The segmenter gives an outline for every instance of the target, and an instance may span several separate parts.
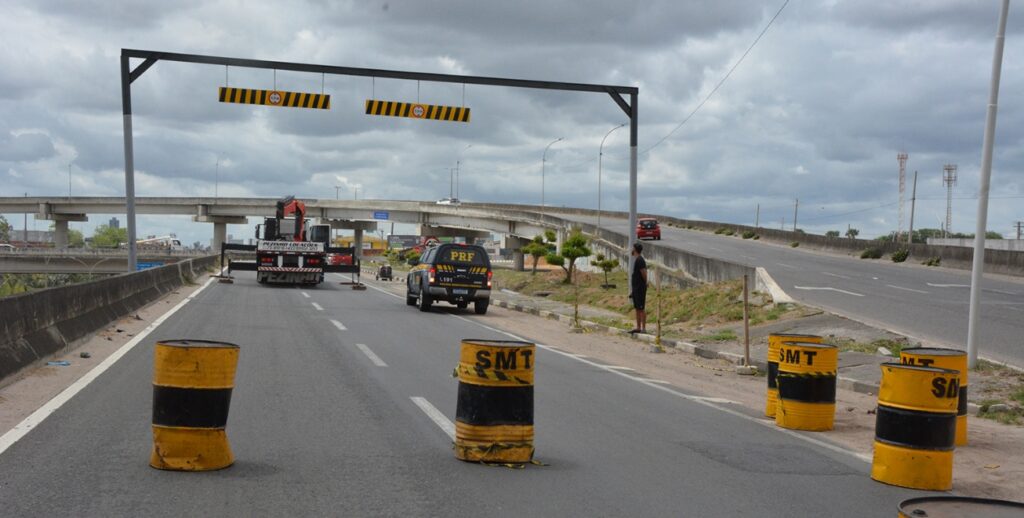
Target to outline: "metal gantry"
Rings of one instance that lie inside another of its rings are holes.
[[[638,89],[634,86],[622,86],[463,75],[430,73],[261,60],[131,49],[122,49],[120,62],[124,133],[126,214],[128,230],[129,272],[136,269],[136,219],[134,201],[134,163],[131,94],[131,84],[158,61],[166,61],[234,67],[305,72],[323,74],[450,83],[470,85],[502,86],[506,87],[602,93],[608,94],[627,116],[630,122],[630,186],[629,247],[637,239],[632,229],[636,227],[637,195]],[[132,58],[144,60],[133,69],[130,62]],[[630,97],[628,103],[624,96]]]

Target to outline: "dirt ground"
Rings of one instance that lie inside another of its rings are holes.
[[[649,378],[663,380],[685,391],[734,401],[743,406],[750,414],[763,415],[766,381],[763,376],[741,376],[734,373],[732,364],[722,360],[710,360],[670,349],[665,353],[655,353],[649,344],[600,332],[581,334],[571,334],[567,324],[501,308],[493,308],[485,320],[490,325],[571,353],[584,355],[600,363],[628,367]],[[1004,425],[969,415],[969,445],[957,449],[954,458],[954,492],[963,495],[1020,500],[1024,494],[1024,428]],[[839,389],[837,395],[835,431],[807,434],[831,442],[851,452],[870,457],[874,433],[876,397]]]

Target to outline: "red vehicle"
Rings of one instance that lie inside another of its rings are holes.
[[[646,239],[661,240],[661,231],[657,220],[653,218],[642,218],[637,220],[637,226],[636,231],[637,239]]]

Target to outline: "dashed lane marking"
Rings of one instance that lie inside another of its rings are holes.
[[[312,306],[319,311],[323,311],[324,309],[322,306],[315,302],[314,303],[313,301]]]
[[[777,265],[788,268],[792,269],[796,269],[796,267],[785,263],[776,263]]]
[[[823,275],[825,275],[839,278],[844,279],[850,279],[850,277],[842,275],[829,272],[822,272]]]
[[[356,347],[367,356],[374,365],[380,367],[387,367],[387,364],[368,347],[364,344],[356,344]]]
[[[342,331],[346,331],[347,329],[345,325],[338,321],[333,319],[329,320],[338,330]]]
[[[841,293],[859,297],[863,297],[865,295],[845,290],[835,288],[831,287],[820,287],[802,286],[798,286],[794,285],[795,289],[805,290],[824,291],[833,291]]]
[[[455,430],[454,423],[451,421],[425,398],[417,396],[413,396],[409,398],[443,431],[449,436],[453,442],[455,439]]]
[[[924,294],[928,294],[930,292],[926,291],[920,290],[888,284],[885,286],[892,288],[906,291]]]
[[[963,284],[948,284],[930,283],[926,283],[928,286],[946,288],[969,288],[971,285]]]
[[[306,298],[310,298],[310,295],[306,292],[304,291],[300,293]]]

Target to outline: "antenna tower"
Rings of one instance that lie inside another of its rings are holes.
[[[947,235],[951,233],[952,209],[952,191],[957,181],[957,164],[946,164],[943,168],[943,182],[947,189],[947,207],[944,234]]]
[[[904,225],[906,178],[906,163],[908,158],[908,154],[904,152],[899,152],[897,158],[899,165],[899,213],[897,233],[896,236],[898,241],[902,233]]]

